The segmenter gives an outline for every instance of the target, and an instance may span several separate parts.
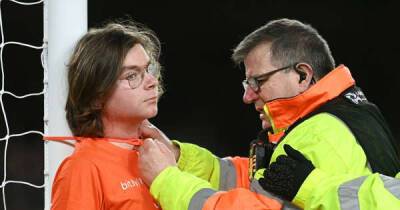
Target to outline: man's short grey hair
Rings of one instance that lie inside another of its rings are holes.
[[[236,64],[241,64],[252,49],[263,43],[267,42],[271,43],[270,53],[271,57],[271,61],[274,66],[281,67],[291,65],[297,62],[304,62],[310,65],[314,71],[314,78],[317,80],[325,75],[335,67],[335,62],[331,52],[327,43],[311,25],[305,24],[297,20],[285,19],[277,19],[269,22],[248,35],[239,43],[233,51],[232,58]]]

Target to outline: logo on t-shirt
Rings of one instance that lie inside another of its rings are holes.
[[[128,190],[126,189],[137,187],[144,184],[142,180],[139,178],[136,178],[123,182],[120,183],[121,185],[122,190]]]

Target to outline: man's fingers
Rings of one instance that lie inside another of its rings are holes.
[[[139,129],[139,131],[141,138],[147,138],[160,139],[164,138],[163,135],[164,135],[161,130],[160,130],[155,126],[147,120],[143,121]]]
[[[143,140],[143,144],[140,148],[139,146],[139,151],[142,151],[146,150],[146,151],[152,148],[157,147],[155,142],[154,140],[150,138],[147,138]]]
[[[150,121],[146,119],[146,121],[145,119],[142,123],[142,125],[146,126],[150,128],[155,128],[155,127]]]
[[[144,141],[144,145],[151,145],[155,144],[155,143],[154,139],[150,138],[146,138],[142,141]]]
[[[142,137],[143,138],[149,138],[147,137],[157,138],[159,132],[157,128],[147,120],[144,120],[141,125],[139,131],[140,129],[140,134]]]
[[[161,142],[167,145],[168,146],[172,146],[172,142],[169,139],[162,131],[152,124],[147,120],[143,121],[140,127],[140,134],[141,138],[149,138],[156,139]]]
[[[161,153],[166,154],[171,154],[172,156],[174,155],[172,151],[164,144],[154,139],[148,138],[146,140],[145,138],[143,145],[139,148],[139,152],[142,153],[146,152],[149,153],[153,153],[156,151],[154,150],[159,150]]]
[[[161,152],[166,153],[172,153],[173,155],[173,152],[164,144],[156,140],[154,142],[156,143],[158,147],[161,151]]]
[[[296,164],[296,160],[295,160],[289,156],[283,155],[279,155],[281,156],[278,156],[275,163],[280,164],[278,165],[283,165],[287,166],[291,168],[294,168]]]
[[[286,144],[283,146],[285,151],[288,156],[296,160],[301,161],[307,160],[304,156],[303,154],[302,154],[298,151],[291,147],[290,145]]]

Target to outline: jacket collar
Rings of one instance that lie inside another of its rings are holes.
[[[277,99],[267,102],[264,106],[264,111],[269,117],[272,128],[272,132],[269,132],[269,138],[271,142],[277,142],[284,135],[284,131],[288,129],[293,124],[298,120],[310,113],[328,101],[337,97],[345,90],[354,85],[355,83],[348,68],[344,65],[340,65],[325,76],[307,90],[296,96],[289,98]]]

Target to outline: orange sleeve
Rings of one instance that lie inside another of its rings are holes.
[[[249,189],[249,183],[250,185],[249,176],[249,160],[248,158],[238,157],[234,157],[230,160],[232,161],[235,168],[237,177],[236,180],[236,187],[243,187]]]
[[[67,158],[61,165],[58,170],[52,188],[52,203],[51,210],[100,210],[102,206],[102,197],[99,173],[95,165],[88,160],[80,159],[79,160],[75,159]]]
[[[207,199],[203,206],[202,210],[223,210],[227,209],[234,210],[278,210],[282,209],[282,204],[275,200],[262,195],[243,188],[238,188],[225,192],[221,191],[214,194]]]

